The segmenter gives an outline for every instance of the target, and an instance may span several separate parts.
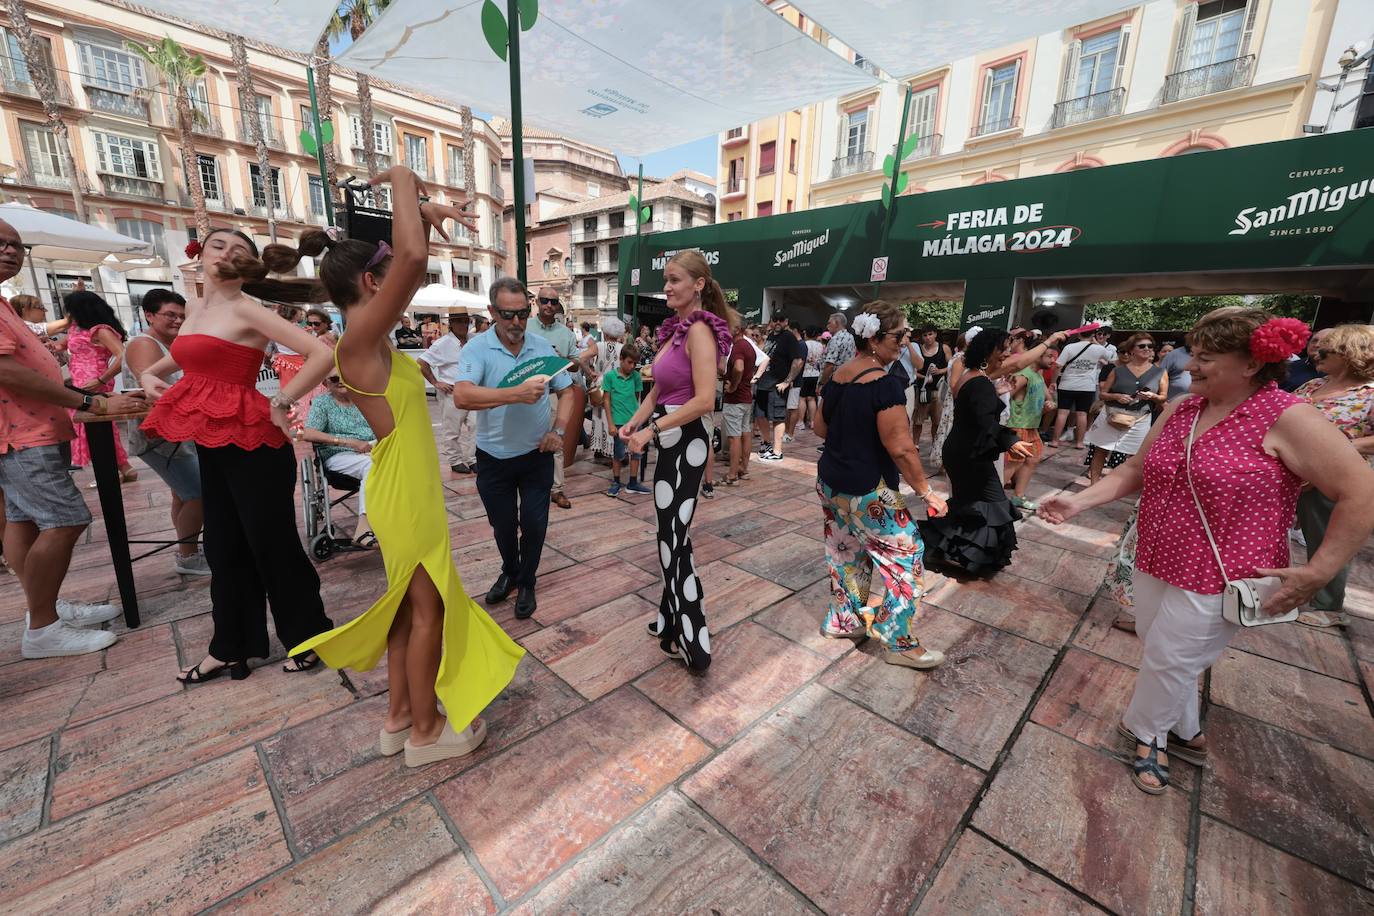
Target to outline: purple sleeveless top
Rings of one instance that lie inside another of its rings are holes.
[[[690,400],[694,394],[691,362],[685,346],[689,329],[694,322],[706,322],[714,335],[717,347],[718,363],[728,355],[732,340],[728,324],[718,316],[704,310],[698,310],[690,315],[685,321],[674,315],[660,326],[657,337],[660,353],[653,363],[653,378],[656,404],[663,406],[679,406]]]

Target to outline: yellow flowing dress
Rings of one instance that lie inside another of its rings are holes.
[[[452,558],[449,522],[440,478],[438,452],[426,404],[424,378],[411,357],[391,351],[391,370],[384,396],[394,416],[394,430],[375,444],[366,484],[369,522],[379,541],[388,581],[387,592],[361,616],[290,649],[291,656],[314,650],[332,669],[372,670],[386,650],[389,630],[417,567],[423,565],[442,597],[444,608],[443,651],[434,688],[457,732],[462,730],[510,683],[524,651],[466,593]],[[345,384],[351,392],[374,395]]]

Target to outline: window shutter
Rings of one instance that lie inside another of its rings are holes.
[[[1068,46],[1064,69],[1060,101],[1067,101],[1077,97],[1076,86],[1076,75],[1083,42],[1079,39],[1075,39]]]
[[[987,126],[991,101],[991,93],[993,78],[993,69],[990,67],[985,69],[984,80],[984,84],[982,94],[982,101],[978,123],[980,127]]]
[[[1117,89],[1124,86],[1125,75],[1131,30],[1131,25],[1127,24],[1122,27],[1118,46],[1116,70],[1112,86]]]
[[[846,148],[848,132],[848,114],[845,112],[838,112],[838,123],[837,138],[835,158],[838,160],[844,158],[846,152]]]
[[[1243,57],[1249,53],[1249,49],[1257,16],[1259,4],[1258,0],[1250,0],[1246,11],[1244,28],[1242,38],[1239,47],[1238,56]]]
[[[1189,2],[1184,7],[1180,21],[1177,43],[1174,60],[1173,73],[1177,73],[1182,71],[1187,58],[1187,50],[1191,41],[1197,10],[1197,3]]]
[[[146,153],[148,173],[150,179],[160,181],[162,178],[160,163],[159,146],[155,140],[151,142],[145,142],[144,146]]]
[[[350,122],[353,141],[352,146],[359,149],[363,148],[364,144],[361,119],[357,116],[350,116]]]

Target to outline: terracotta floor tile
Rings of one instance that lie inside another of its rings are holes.
[[[561,678],[588,699],[597,699],[665,661],[657,640],[647,634],[645,626],[657,617],[657,606],[635,594],[629,594],[543,629],[524,638],[521,643]]]
[[[540,576],[537,585],[538,608],[533,618],[541,625],[547,626],[567,619],[630,594],[652,582],[661,581],[661,576],[647,571],[617,555],[600,557]]]
[[[1155,798],[1135,789],[1125,765],[1035,724],[1028,723],[972,821],[977,828],[1111,910],[1125,914],[1176,913],[1182,904],[1183,888],[1178,878],[1186,864],[1189,801],[1184,793],[1172,789]]]
[[[699,531],[713,535],[729,541],[742,549],[756,546],[798,527],[797,523],[779,519],[762,511],[748,510],[734,517],[729,517],[701,525],[693,524],[694,535]],[[743,485],[747,494],[750,481]]]
[[[1087,559],[1081,554],[1026,538],[1019,545],[1014,555],[1012,564],[1006,568],[1005,572],[1029,580],[1053,585],[1057,588],[1089,597],[1093,596],[1101,586],[1107,569],[1107,563],[1095,563]]]
[[[1135,634],[1118,629],[1112,625],[1119,615],[1125,613],[1121,606],[1108,598],[1103,594],[1095,600],[1073,640],[1073,645],[1134,668],[1139,667],[1143,651],[1143,644]]]
[[[46,738],[0,752],[0,845],[37,828],[41,820],[49,767],[51,739]]]
[[[790,594],[787,588],[743,570],[726,561],[717,561],[697,566],[702,583],[705,611],[711,634],[720,632]],[[661,599],[662,585],[660,580],[641,588],[638,594],[657,608]]]
[[[927,673],[885,663],[886,648],[872,638],[827,671],[821,682],[871,710],[983,769],[990,767],[1016,725],[1054,657],[1052,650],[937,608],[924,607],[916,631],[924,645],[946,652],[945,664]]]
[[[0,700],[0,715],[7,725],[0,733],[0,750],[27,743],[39,737],[50,734],[67,723],[73,711],[83,699],[91,684],[93,675],[80,678],[65,680],[46,688]]]
[[[1197,867],[1196,912],[1202,916],[1241,913],[1272,916],[1367,914],[1374,910],[1374,894],[1347,882],[1210,818],[1201,819]]]
[[[928,916],[955,914],[962,916],[1084,916],[1103,912],[1046,877],[1030,870],[1013,856],[975,832],[968,831],[963,834],[916,912]]]
[[[565,718],[522,743],[437,787],[434,792],[506,900],[520,896],[629,816],[708,752],[705,745],[632,690],[621,690]]]
[[[105,651],[105,668],[111,670],[143,664],[153,661],[176,657],[174,628],[172,624],[150,626],[146,625],[134,630],[124,629],[120,620],[119,641]]]
[[[57,819],[151,783],[354,701],[330,671],[304,676],[288,676],[270,667],[241,682],[221,680],[65,731],[59,745],[58,774],[53,795],[52,818]]]
[[[824,548],[815,541],[794,532],[788,532],[735,554],[730,560],[731,564],[790,589],[801,589],[827,574]]]
[[[831,582],[827,576],[792,594],[755,615],[755,621],[806,647],[833,659],[844,655],[853,649],[855,642],[847,639],[829,639],[820,635],[819,629],[831,599]]]
[[[55,823],[0,848],[0,909],[16,912],[86,911],[117,912],[149,909],[151,903],[171,911],[196,911],[291,862],[272,800],[252,749],[243,749]]]
[[[704,676],[693,676],[679,663],[663,665],[636,681],[636,688],[716,747],[728,741],[822,670],[827,661],[754,623],[747,622],[722,632],[713,642],[713,664]]]
[[[738,552],[739,548],[733,541],[708,533],[694,523],[691,534],[694,558],[699,568],[716,560],[729,557]],[[617,555],[619,560],[631,563],[653,575],[657,580],[661,581],[661,570],[658,545],[658,541],[652,538],[642,544],[626,549]]]
[[[1201,792],[1202,811],[1272,845],[1374,890],[1374,846],[1369,842],[1370,824],[1374,824],[1374,763],[1321,743],[1281,730],[1219,706],[1210,710],[1206,724],[1212,751]]]
[[[439,907],[449,912],[470,914],[495,912],[495,905],[480,878],[466,860],[430,802],[420,799],[368,824],[351,835],[284,870],[228,903],[226,912],[283,913],[299,910],[308,899],[310,908],[333,914],[414,911]]]
[[[982,781],[980,773],[821,687],[811,685],[684,781],[683,791],[824,911],[874,914],[906,912]]]
[[[582,702],[575,693],[529,656],[522,661],[514,681],[482,715],[488,726],[488,739],[478,751],[468,757],[419,768],[406,768],[402,754],[391,758],[381,757],[375,743],[386,709],[384,696],[372,699],[311,722],[263,743],[270,767],[280,786],[287,818],[293,829],[298,850],[310,852],[355,829],[358,825],[462,771],[499,754],[505,748],[577,709]]]
[[[805,495],[795,496],[774,502],[770,502],[764,507],[764,511],[777,517],[795,522],[800,526],[822,524],[824,516],[818,496],[812,491],[804,491]]]
[[[676,792],[669,792],[618,828],[606,841],[587,853],[511,913],[518,914],[570,913],[620,914],[721,913],[778,914],[811,912],[789,889],[739,849],[735,843]]]
[[[47,689],[63,681],[88,677],[103,669],[104,663],[101,651],[84,655],[52,658],[22,660],[0,666],[0,702],[33,690]]]
[[[601,505],[610,510],[577,518],[562,519],[551,514],[547,536],[549,545],[578,562],[609,554],[618,555],[621,551],[635,547],[654,539],[656,528],[652,521],[637,522],[621,514],[603,497],[586,497],[587,500],[597,499]]]
[[[1350,658],[1345,639],[1336,631],[1325,631],[1301,625],[1292,624],[1256,627],[1238,630],[1229,647],[1354,683],[1358,678],[1358,674]]]
[[[1105,573],[1105,561],[1115,554],[1124,522],[1091,513],[1085,513],[1066,523],[1059,525],[1053,525],[1038,518],[1029,518],[1017,526],[1018,541],[1027,540],[1068,550],[1102,562],[1102,568]]]
[[[1374,722],[1360,690],[1356,685],[1229,648],[1212,669],[1211,702],[1367,757],[1374,758]]]
[[[1008,574],[1000,573],[990,579],[950,580],[926,597],[929,604],[985,623],[1056,649],[1065,643],[1088,604],[1088,599],[1084,596]]]
[[[182,688],[175,680],[178,664],[174,649],[170,649],[169,654],[141,663],[99,672],[93,677],[91,685],[74,708],[68,721],[68,726],[75,726],[181,692]]]

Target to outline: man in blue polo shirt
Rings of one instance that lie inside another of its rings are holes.
[[[535,376],[512,388],[496,387],[514,368],[535,358],[556,355],[554,348],[540,336],[525,333],[531,310],[525,286],[513,277],[503,277],[492,283],[489,296],[493,321],[491,329],[470,338],[462,352],[452,395],[458,408],[475,412],[477,419],[476,446],[477,487],[502,558],[502,572],[486,595],[488,604],[499,603],[518,587],[515,616],[524,620],[536,610],[535,581],[546,533],[556,452],[561,452],[563,436],[572,417],[571,378],[566,371],[549,376]],[[550,391],[557,392],[558,410],[555,418]]]

